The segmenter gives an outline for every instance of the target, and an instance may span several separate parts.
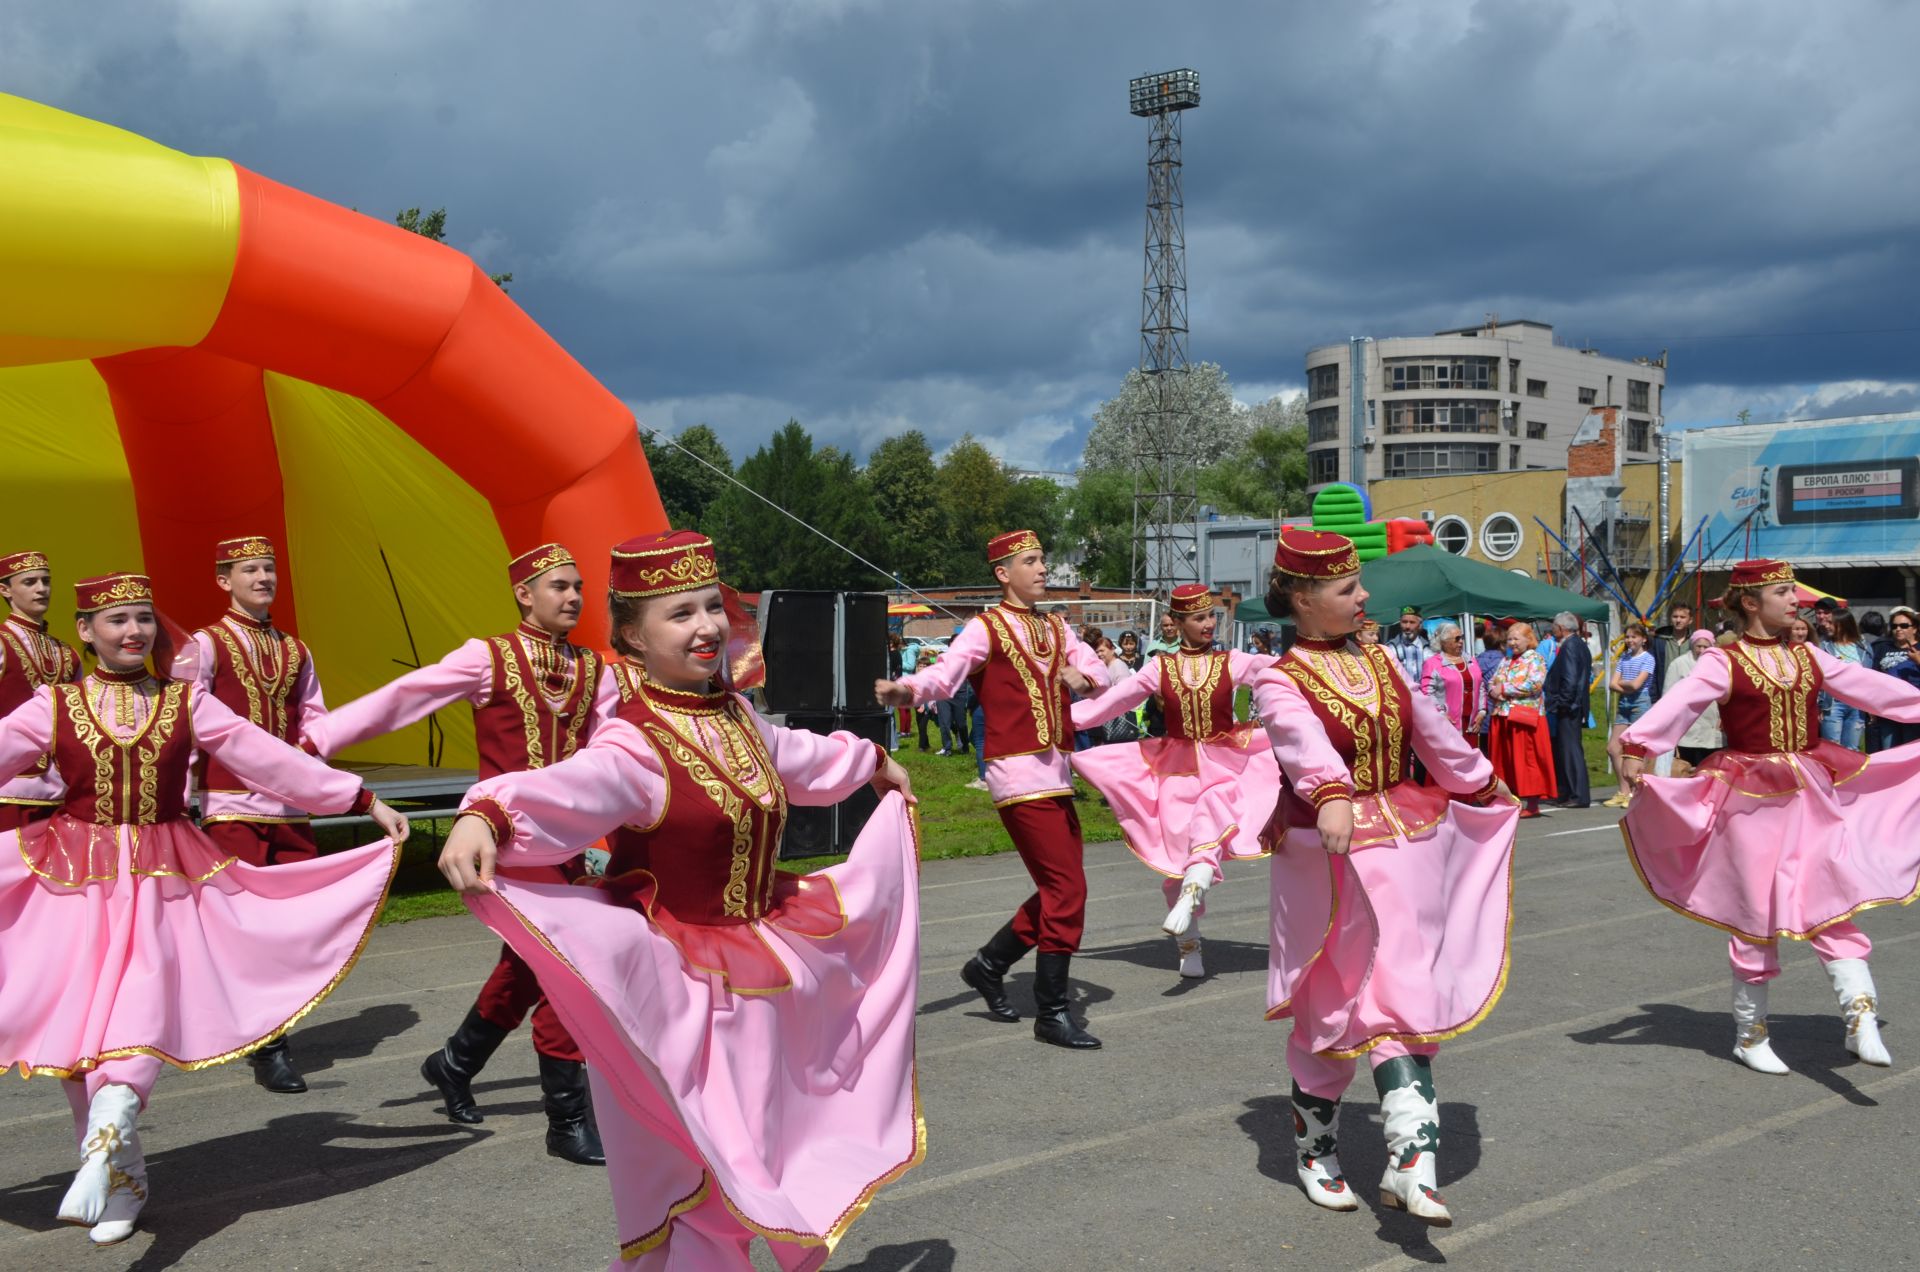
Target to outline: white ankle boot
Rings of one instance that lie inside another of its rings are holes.
[[[1335,1211],[1358,1210],[1359,1202],[1343,1176],[1336,1152],[1336,1136],[1339,1102],[1306,1095],[1296,1084],[1292,1092],[1292,1107],[1296,1144],[1296,1166],[1298,1178],[1309,1200],[1318,1206]]]
[[[1891,1057],[1880,1035],[1877,1014],[1877,994],[1866,960],[1848,959],[1829,962],[1826,967],[1847,1026],[1846,1048],[1864,1063],[1879,1066],[1890,1066]]]
[[[89,1231],[91,1243],[103,1246],[117,1243],[131,1237],[137,1218],[147,1199],[147,1179],[143,1153],[137,1129],[111,1158],[109,1165],[109,1192],[99,1220]]]
[[[1768,1037],[1767,1019],[1768,989],[1767,985],[1752,985],[1736,980],[1733,987],[1732,1009],[1736,1030],[1733,1057],[1755,1072],[1773,1075],[1782,1075],[1791,1072],[1772,1050]]]
[[[1184,935],[1173,937],[1179,956],[1179,973],[1182,978],[1194,979],[1205,977],[1205,971],[1202,956],[1202,942],[1198,918],[1192,918]]]
[[[1425,1056],[1407,1056],[1390,1059],[1374,1069],[1389,1154],[1382,1180],[1381,1204],[1387,1208],[1403,1210],[1433,1227],[1450,1227],[1453,1221],[1445,1200],[1437,1190],[1437,1151],[1439,1144],[1439,1112],[1431,1079],[1430,1063]]]
[[[81,1164],[59,1208],[58,1217],[63,1222],[91,1227],[102,1220],[112,1187],[113,1160],[136,1136],[135,1121],[139,1108],[139,1097],[131,1087],[114,1082],[102,1086],[89,1103],[88,1123],[81,1149]]]
[[[1184,934],[1193,923],[1196,910],[1203,906],[1205,894],[1213,882],[1213,868],[1205,863],[1198,863],[1189,867],[1184,874],[1180,893],[1163,923],[1163,931],[1176,938]]]

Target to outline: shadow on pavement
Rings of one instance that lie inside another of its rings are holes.
[[[540,1098],[502,1103],[490,1101],[487,1096],[494,1093],[537,1087],[539,1080],[535,1074],[523,1077],[473,1082],[471,1087],[481,1114],[486,1117],[528,1114],[544,1111]],[[428,1106],[434,1117],[445,1118],[441,1093],[423,1082],[421,1091],[417,1095],[381,1100],[380,1109]]]
[[[876,1247],[859,1263],[843,1265],[839,1272],[951,1272],[955,1265],[955,1253],[950,1243],[942,1238]]]
[[[1344,1100],[1340,1108],[1338,1151],[1342,1172],[1364,1206],[1374,1209],[1380,1240],[1398,1246],[1407,1257],[1423,1262],[1445,1263],[1444,1255],[1430,1240],[1431,1229],[1401,1212],[1385,1210],[1378,1205],[1380,1179],[1386,1167],[1387,1154],[1377,1102]],[[1247,1110],[1236,1122],[1258,1148],[1257,1170],[1292,1194],[1282,1204],[1297,1209],[1301,1217],[1318,1212],[1335,1221],[1345,1216],[1319,1211],[1299,1190],[1295,1163],[1295,1146],[1290,1097],[1276,1094],[1246,1101]],[[1438,1181],[1442,1191],[1471,1175],[1480,1166],[1481,1138],[1476,1105],[1442,1100]],[[1370,1084],[1368,1075],[1361,1072],[1355,1081]],[[1444,1073],[1437,1078],[1444,1091]]]
[[[1083,953],[1077,956],[1071,980],[1072,1004],[1083,1012],[1089,1007],[1109,1001],[1113,996],[1111,989],[1085,980],[1079,973],[1087,962],[1099,956]],[[944,1013],[973,1003],[978,1009],[965,1014],[993,1024],[1012,1024],[995,1020],[986,1013],[978,993],[962,984],[958,993],[925,1003],[917,1009],[916,1016]],[[1036,1011],[1033,994],[1033,977],[1030,971],[1016,972],[1005,977],[1005,986],[1011,1006],[1023,1016],[1023,1023],[1030,1023]]]
[[[1708,1011],[1667,1003],[1642,1004],[1640,1012],[1615,1022],[1566,1035],[1582,1045],[1659,1046],[1699,1052],[1731,1067],[1740,1067],[1731,1055],[1733,1025],[1728,1011]],[[1769,1015],[1769,1036],[1776,1054],[1795,1073],[1812,1079],[1856,1106],[1877,1107],[1879,1102],[1859,1091],[1846,1072],[1878,1072],[1862,1065],[1844,1046],[1844,1025],[1836,1014]],[[1759,1080],[1767,1075],[1747,1075]]]
[[[152,1152],[147,1158],[151,1198],[132,1241],[117,1249],[139,1252],[127,1272],[155,1272],[176,1266],[196,1247],[248,1213],[300,1205],[365,1188],[431,1165],[488,1136],[488,1131],[445,1125],[430,1128],[363,1125],[344,1112],[313,1112],[275,1118],[265,1127]],[[72,1175],[63,1173],[0,1190],[0,1222],[38,1231],[61,1226],[53,1217]],[[158,1119],[141,1129],[150,1149],[176,1127],[190,1131],[190,1124]],[[75,1258],[83,1247],[91,1251],[84,1231],[75,1229]]]
[[[382,1042],[405,1032],[419,1023],[420,1017],[411,1006],[399,1002],[370,1006],[351,1016],[311,1026],[296,1025],[289,1037],[296,1066],[306,1075],[324,1072],[337,1062],[369,1057]]]
[[[1268,970],[1268,943],[1226,940],[1205,937],[1204,926],[1202,955],[1208,976],[1189,983],[1196,984],[1223,974]],[[1152,970],[1163,970],[1177,979],[1179,959],[1173,938],[1162,935],[1152,939],[1083,953],[1080,957],[1087,960],[1121,961]]]

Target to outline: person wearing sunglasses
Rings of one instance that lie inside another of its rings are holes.
[[[1920,688],[1920,618],[1912,608],[1900,605],[1890,612],[1888,622],[1888,642],[1879,648],[1875,664],[1880,671],[1893,676],[1916,688]],[[1887,731],[1887,745],[1898,745],[1920,739],[1920,725],[1885,720],[1882,727]]]

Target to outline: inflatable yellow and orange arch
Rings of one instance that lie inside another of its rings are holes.
[[[263,532],[280,543],[284,590],[275,617],[314,646],[328,700],[345,701],[475,635],[506,629],[515,617],[503,570],[512,553],[554,539],[578,553],[592,599],[604,594],[608,545],[666,524],[631,414],[466,257],[446,246],[273,182],[225,160],[186,155],[124,131],[12,96],[0,98],[0,445],[0,552],[39,547],[55,562],[57,634],[67,635],[65,584],[86,574],[143,566],[168,614],[189,628],[210,620],[225,604],[213,581],[212,545],[224,537]],[[357,751],[351,758],[419,763],[427,757],[424,726]],[[447,764],[471,762],[471,721],[447,712]],[[604,613],[590,598],[584,640],[604,643]]]

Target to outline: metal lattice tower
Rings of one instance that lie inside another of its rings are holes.
[[[1147,383],[1149,406],[1136,420],[1133,437],[1136,535],[1144,538],[1147,585],[1162,596],[1180,582],[1197,580],[1198,457],[1187,424],[1187,283],[1183,218],[1181,113],[1199,105],[1199,76],[1189,68],[1135,78],[1129,84],[1130,113],[1149,120],[1148,170],[1141,322],[1141,372]]]

